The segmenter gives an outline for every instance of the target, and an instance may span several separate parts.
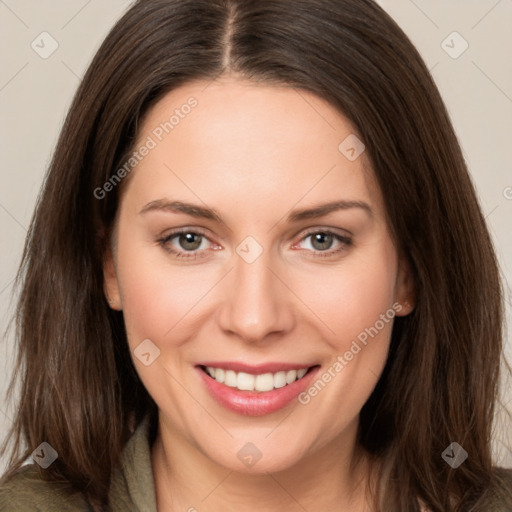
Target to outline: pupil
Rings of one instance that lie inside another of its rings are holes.
[[[313,242],[312,242],[314,247],[319,250],[325,250],[330,248],[332,244],[333,240],[333,236],[329,234],[323,233],[316,233],[313,238]]]
[[[182,247],[187,250],[192,250],[196,249],[200,246],[201,242],[201,237],[193,233],[187,233],[181,235],[179,240]]]

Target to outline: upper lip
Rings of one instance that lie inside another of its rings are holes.
[[[267,373],[276,373],[280,371],[298,370],[303,368],[308,369],[315,365],[299,363],[293,363],[273,362],[263,363],[256,365],[251,365],[238,362],[220,361],[212,362],[214,361],[200,362],[198,366],[219,368],[227,370],[231,370],[237,372],[244,372],[250,374],[257,375]]]

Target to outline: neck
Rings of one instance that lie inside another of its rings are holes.
[[[321,447],[285,470],[271,473],[247,473],[234,471],[216,464],[195,446],[161,423],[160,418],[157,436],[152,448],[152,461],[158,512],[185,511],[225,512],[231,510],[239,512],[251,512],[255,510],[269,512],[286,510],[316,512],[328,510],[335,512],[370,512],[365,495],[368,482],[370,463],[363,451],[356,448],[355,439],[357,423],[332,442]]]

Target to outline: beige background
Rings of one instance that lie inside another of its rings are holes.
[[[1,153],[0,192],[0,331],[4,332],[13,310],[11,290],[26,231],[46,167],[72,96],[89,61],[110,28],[131,2],[120,0],[0,0],[0,34],[2,46],[2,64],[0,68]],[[462,145],[499,253],[507,296],[507,317],[510,326],[512,303],[509,284],[512,280],[512,239],[511,235],[512,201],[512,161],[510,154],[512,143],[512,0],[380,0],[380,4],[390,13],[419,49],[432,73],[446,102]],[[512,467],[512,451],[504,446],[512,446],[512,431],[504,426],[502,412],[498,419],[494,444],[496,464]],[[12,334],[2,337],[0,347],[0,394],[4,393],[10,374],[14,354]],[[56,51],[46,59],[41,58],[30,46],[45,30],[59,43]],[[11,421],[14,408],[0,397],[0,440]],[[512,409],[510,382],[503,386],[504,402]],[[509,333],[507,359],[512,360],[512,337]],[[5,468],[5,461],[0,460],[0,473]],[[470,46],[460,55],[466,45]]]

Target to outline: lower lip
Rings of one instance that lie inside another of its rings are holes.
[[[237,413],[249,416],[260,416],[273,413],[287,406],[301,393],[309,386],[313,378],[321,367],[317,366],[312,368],[303,378],[281,388],[266,392],[242,391],[236,388],[230,387],[213,379],[203,370],[199,367],[196,368],[206,387],[211,396],[221,405],[227,409]]]

